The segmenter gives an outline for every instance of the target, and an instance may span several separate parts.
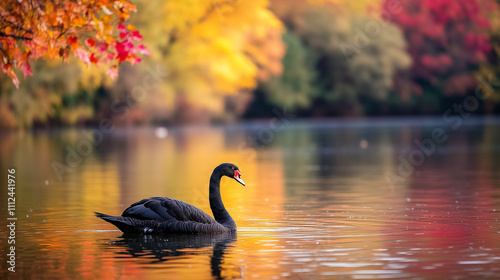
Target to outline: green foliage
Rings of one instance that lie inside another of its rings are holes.
[[[2,120],[0,126],[9,127],[31,127],[34,123],[46,124],[50,123],[69,124],[74,124],[91,118],[93,114],[92,104],[93,94],[92,90],[82,88],[82,72],[80,66],[73,62],[63,64],[55,62],[39,61],[33,63],[33,70],[37,71],[37,75],[27,77],[17,90],[4,76],[0,83],[2,90],[0,96],[0,106],[2,109],[1,115]]]
[[[298,27],[298,33],[302,35],[305,41],[318,55],[316,62],[316,67],[319,74],[317,83],[320,87],[320,97],[330,103],[336,102],[357,103],[360,98],[379,99],[385,99],[394,86],[393,81],[396,74],[401,71],[408,69],[412,62],[406,51],[406,45],[403,35],[397,27],[393,25],[367,15],[357,15],[349,17],[336,16],[326,9],[309,9],[304,16],[303,24]]]
[[[314,86],[314,80],[317,74],[314,65],[314,56],[309,48],[304,45],[300,38],[291,33],[287,33],[282,37],[287,47],[286,53],[282,61],[283,67],[283,71],[281,75],[277,77],[272,77],[269,81],[261,83],[260,88],[265,94],[270,103],[277,105],[285,105],[288,109],[305,108],[309,108],[312,104],[312,100],[317,94],[317,90]]]

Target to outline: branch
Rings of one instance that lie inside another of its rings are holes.
[[[2,24],[1,26],[3,30],[3,28],[8,26],[18,31],[23,31],[26,33],[34,34],[33,33],[33,31],[29,29],[23,28],[23,27],[18,25],[16,22],[12,22],[4,19],[5,18],[0,18],[0,21]],[[6,24],[3,24],[4,22]]]
[[[9,37],[19,40],[32,40],[32,38],[28,37],[22,36],[11,34],[6,34],[2,32],[0,32],[0,36],[3,37]]]

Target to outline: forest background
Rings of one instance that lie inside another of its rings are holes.
[[[302,118],[310,118],[444,114],[450,108],[457,113],[463,113],[463,107],[475,114],[497,114],[500,110],[500,2],[489,0],[357,0],[251,0],[204,0],[136,1],[104,0],[72,2],[66,1],[21,1],[7,0],[0,4],[0,67],[0,128],[22,128],[79,125],[95,125],[105,118],[118,125],[207,123],[223,123],[252,118],[268,118],[280,114],[290,114]]]

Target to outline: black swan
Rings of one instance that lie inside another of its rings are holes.
[[[114,225],[124,233],[145,233],[149,234],[158,233],[197,233],[220,232],[231,232],[236,231],[236,225],[233,219],[225,208],[220,195],[220,181],[222,176],[227,176],[234,179],[245,187],[245,183],[241,178],[241,173],[236,165],[228,163],[224,163],[215,168],[210,178],[209,189],[209,194],[210,206],[214,216],[213,218],[198,208],[182,201],[164,197],[154,197],[142,200],[133,204],[124,211],[121,216],[111,216],[104,214],[95,212],[96,216]]]

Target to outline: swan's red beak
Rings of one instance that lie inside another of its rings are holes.
[[[241,179],[241,172],[239,170],[235,170],[234,179],[244,186],[245,186],[245,182]]]

